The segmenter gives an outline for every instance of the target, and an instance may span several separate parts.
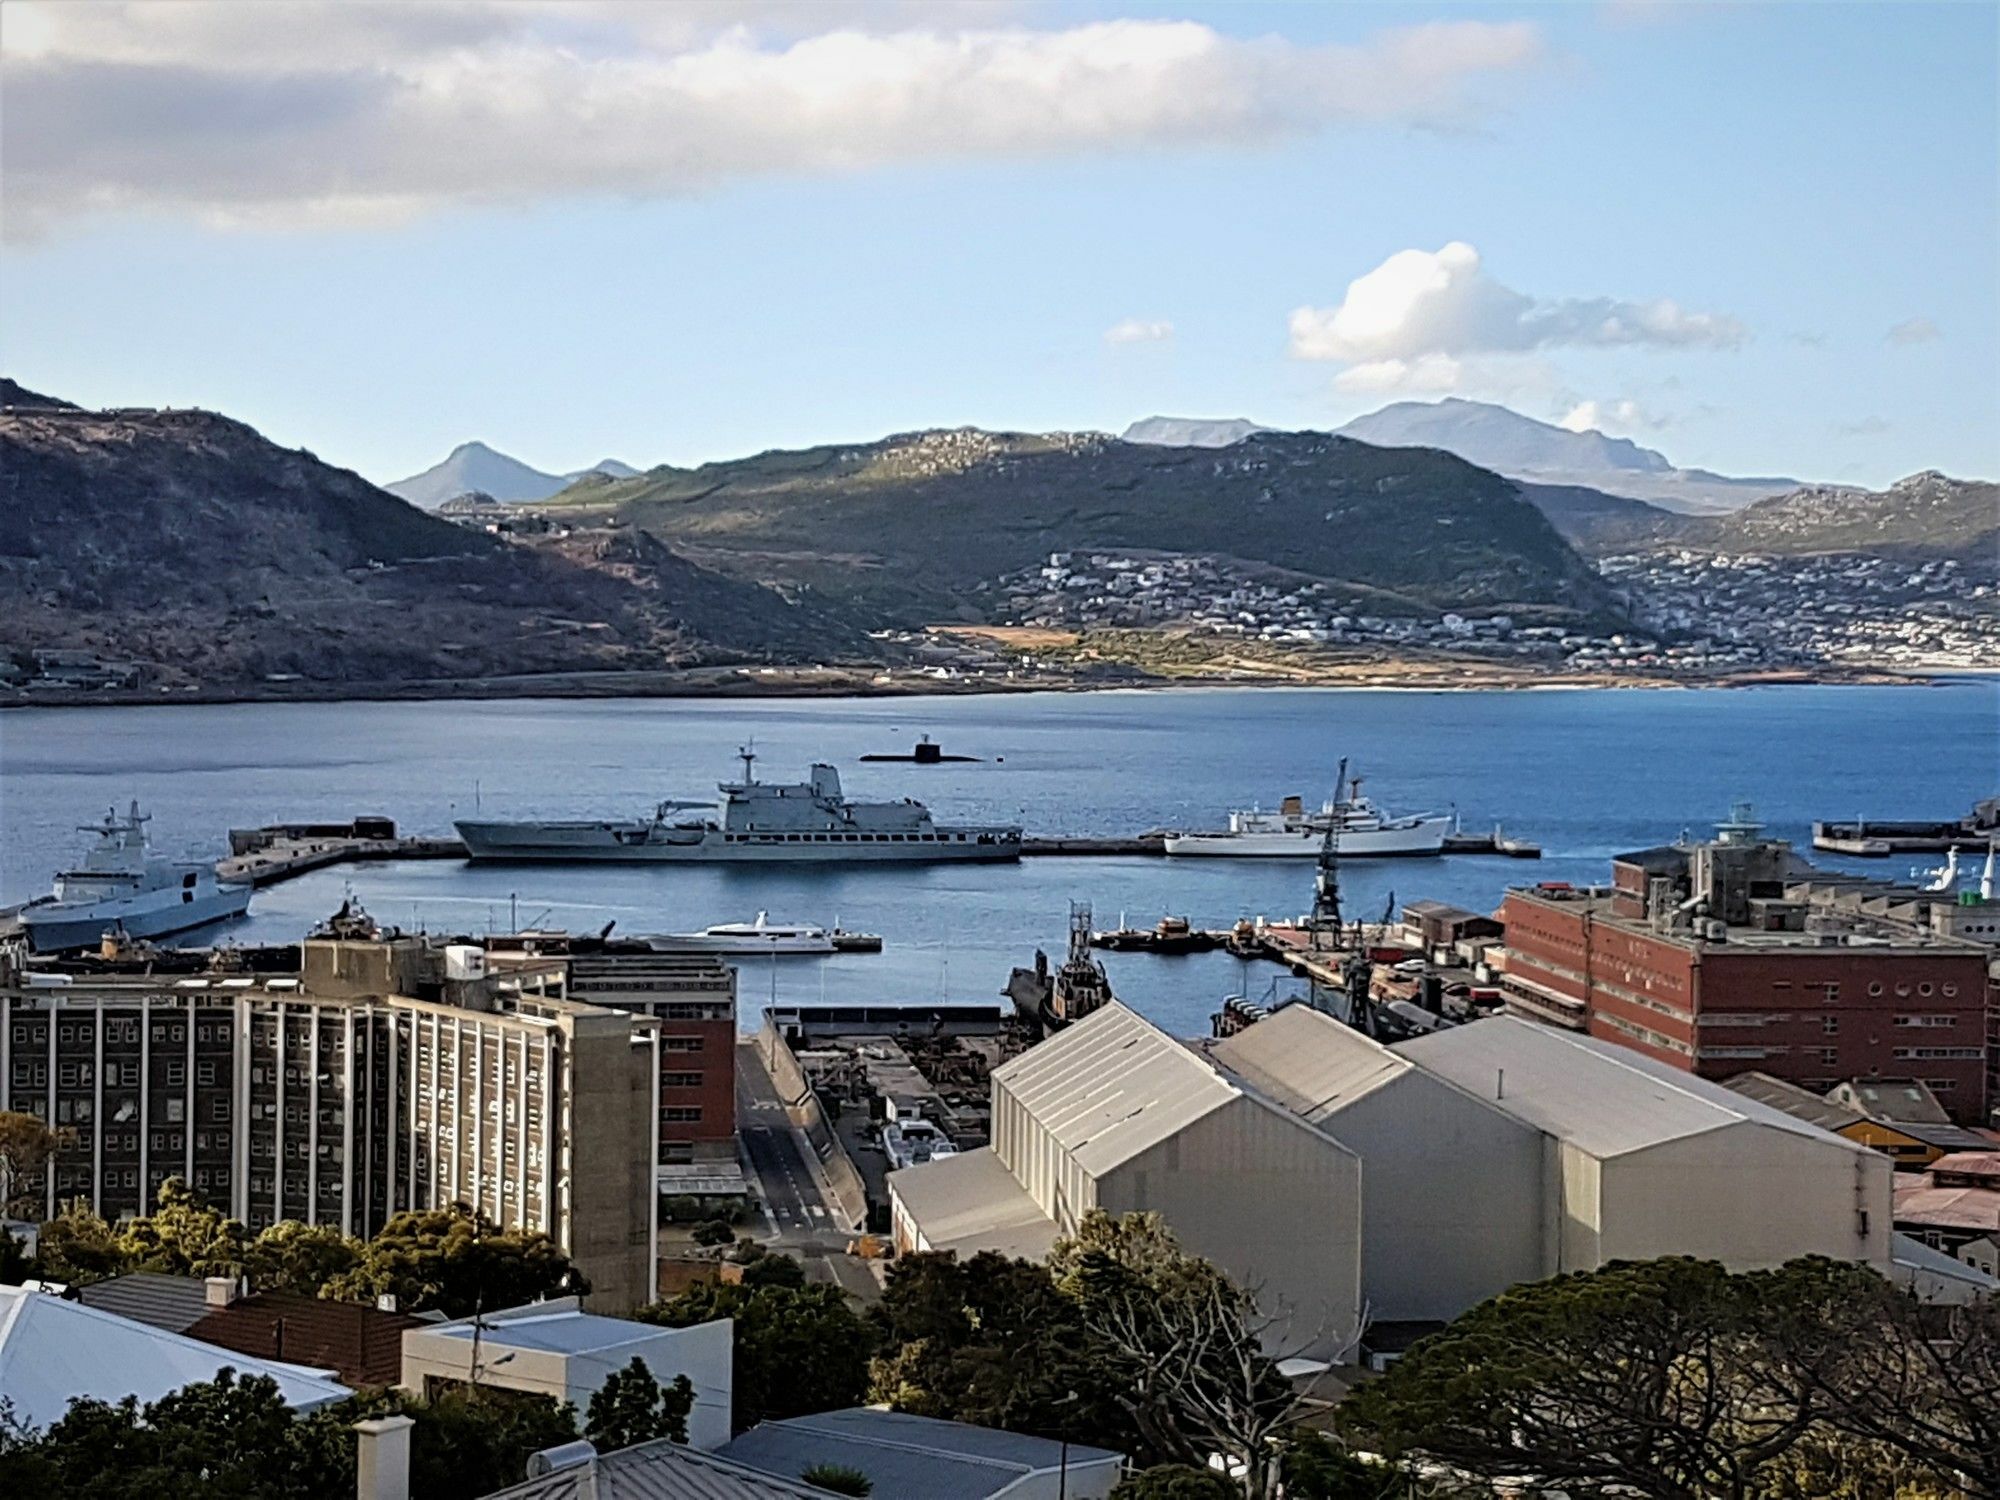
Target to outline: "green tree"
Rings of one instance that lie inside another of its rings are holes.
[[[726,1219],[712,1218],[697,1223],[689,1233],[695,1244],[703,1246],[719,1246],[733,1243],[735,1238],[733,1229]]]
[[[873,1482],[865,1472],[850,1465],[823,1462],[811,1464],[799,1476],[807,1483],[839,1495],[858,1497],[863,1500],[872,1493]]]
[[[687,1421],[694,1400],[693,1386],[685,1375],[676,1375],[672,1383],[662,1389],[641,1357],[635,1356],[623,1370],[614,1372],[592,1396],[587,1409],[584,1434],[602,1453],[664,1438],[683,1444],[688,1440]]]
[[[1190,1464],[1174,1463],[1142,1469],[1120,1480],[1111,1492],[1111,1500],[1242,1500],[1242,1488],[1214,1470]]]
[[[270,1377],[239,1378],[226,1369],[216,1380],[192,1385],[144,1406],[129,1397],[115,1405],[86,1398],[73,1401],[67,1413],[18,1457],[37,1463],[56,1483],[44,1493],[133,1496],[135,1500],[195,1500],[202,1496],[221,1496],[228,1500],[257,1500],[280,1495],[327,1500],[352,1491],[351,1466],[346,1491],[301,1463],[297,1418]]]
[[[1121,1420],[1095,1367],[1076,1301],[1060,1291],[1047,1266],[986,1252],[962,1261],[952,1254],[922,1253],[902,1257],[891,1266],[881,1300],[870,1314],[885,1352],[871,1365],[871,1398],[905,1411],[1056,1438],[1101,1441]]]
[[[765,1254],[748,1263],[742,1271],[742,1284],[751,1287],[775,1286],[793,1288],[803,1287],[806,1283],[803,1267],[795,1258],[780,1254]]]
[[[132,1267],[118,1233],[80,1199],[67,1203],[55,1218],[42,1225],[38,1239],[38,1255],[47,1276],[78,1286],[124,1273]]]
[[[733,1426],[739,1432],[764,1421],[858,1404],[866,1390],[872,1331],[839,1288],[825,1285],[797,1286],[702,1282],[670,1300],[640,1310],[640,1320],[682,1328],[724,1316],[734,1319]]]
[[[1404,1477],[1390,1467],[1358,1458],[1318,1431],[1300,1431],[1285,1443],[1281,1465],[1284,1500],[1388,1500],[1405,1494]]]
[[[321,1294],[338,1300],[369,1301],[391,1294],[403,1311],[440,1311],[453,1318],[520,1305],[556,1295],[588,1292],[588,1282],[552,1240],[540,1232],[500,1229],[493,1221],[461,1204],[449,1208],[398,1213],[361,1250],[357,1262],[328,1281]]]
[[[1821,1404],[1799,1389],[1763,1334],[1779,1305],[1800,1292],[1791,1270],[1733,1277],[1715,1262],[1671,1258],[1618,1264],[1514,1288],[1464,1314],[1443,1332],[1421,1341],[1380,1380],[1362,1387],[1339,1410],[1343,1426],[1376,1452],[1427,1457],[1486,1479],[1533,1478],[1578,1495],[1619,1493],[1674,1500],[1766,1494],[1791,1452],[1818,1423]]]
[[[0,1226],[0,1285],[19,1285],[26,1280],[43,1274],[38,1258],[30,1254],[23,1240],[4,1226]]]
[[[28,1181],[52,1163],[66,1143],[68,1132],[49,1127],[38,1115],[14,1111],[0,1111],[0,1218],[23,1217],[34,1213],[33,1201],[23,1190]]]
[[[351,1271],[362,1258],[363,1246],[331,1225],[307,1225],[295,1220],[284,1220],[267,1227],[247,1244],[244,1264],[256,1289],[288,1291],[307,1296],[317,1296],[333,1281]]]
[[[156,1208],[150,1216],[133,1220],[120,1238],[120,1247],[127,1261],[142,1269],[186,1276],[235,1275],[241,1273],[249,1238],[243,1225],[210,1206],[177,1175],[162,1182]]]

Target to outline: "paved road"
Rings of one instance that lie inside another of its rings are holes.
[[[840,1230],[826,1209],[824,1180],[801,1133],[793,1127],[753,1044],[739,1044],[736,1084],[739,1132],[751,1170],[759,1185],[772,1226],[781,1243]]]

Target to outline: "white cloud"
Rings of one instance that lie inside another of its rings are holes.
[[[1358,45],[1301,45],[1276,37],[1234,39],[1197,22],[1120,20],[1045,29],[996,23],[997,9],[844,3],[656,6],[460,0],[418,5],[312,0],[291,3],[43,4],[22,0],[8,6],[5,91],[10,229],[20,232],[90,210],[169,209],[228,224],[366,221],[449,206],[576,196],[685,194],[756,175],[850,173],[906,162],[1062,154],[1156,146],[1257,144],[1349,122],[1452,127],[1481,117],[1481,82],[1531,66],[1542,53],[1538,30],[1527,23],[1450,22],[1387,30]]]
[[[1648,413],[1637,402],[1630,399],[1620,399],[1613,401],[1582,400],[1573,405],[1560,419],[1558,425],[1572,432],[1580,433],[1594,430],[1611,435],[1627,435],[1635,431],[1654,429],[1667,425],[1665,419]]]
[[[1603,297],[1540,299],[1515,291],[1487,275],[1473,245],[1454,241],[1436,251],[1402,250],[1349,284],[1345,297],[1334,308],[1300,307],[1290,317],[1291,352],[1301,359],[1343,361],[1350,366],[1335,382],[1340,389],[1439,391],[1462,388],[1471,356],[1520,354],[1556,346],[1596,347],[1729,348],[1745,338],[1743,326],[1728,316],[1685,310],[1668,298],[1640,303]]]
[[[1107,343],[1115,345],[1167,341],[1173,337],[1175,330],[1172,322],[1164,320],[1125,319],[1105,331],[1104,338]]]
[[[1895,345],[1904,346],[1933,341],[1942,337],[1941,330],[1935,322],[1925,317],[1914,317],[1897,323],[1888,330],[1885,336],[1886,341]]]

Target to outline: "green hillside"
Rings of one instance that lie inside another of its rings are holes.
[[[1129,548],[1227,556],[1390,592],[1422,607],[1557,606],[1591,614],[1607,609],[1610,600],[1592,571],[1511,482],[1435,450],[1387,450],[1318,433],[1261,434],[1225,450],[1138,445],[1095,434],[1021,435],[952,430],[896,436],[877,443],[819,447],[685,469],[661,468],[627,481],[588,479],[554,496],[548,506],[575,516],[614,514],[714,566],[764,579],[806,585],[904,622],[975,612],[978,586],[1060,551]]]

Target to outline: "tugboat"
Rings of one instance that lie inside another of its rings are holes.
[[[57,874],[52,894],[26,904],[19,916],[33,952],[48,953],[95,947],[110,933],[126,939],[151,939],[183,932],[242,915],[248,909],[252,886],[218,881],[213,865],[171,862],[150,853],[144,826],[150,819],[133,800],[122,820],[113,808],[99,825],[79,825],[79,831],[97,835],[97,842],[79,867]]]
[[[1069,946],[1064,964],[1051,976],[1047,953],[1037,949],[1034,968],[1015,967],[1001,993],[1013,1002],[1019,1015],[1039,1040],[1094,1012],[1115,997],[1102,964],[1092,954],[1092,912],[1089,903],[1070,902]]]

